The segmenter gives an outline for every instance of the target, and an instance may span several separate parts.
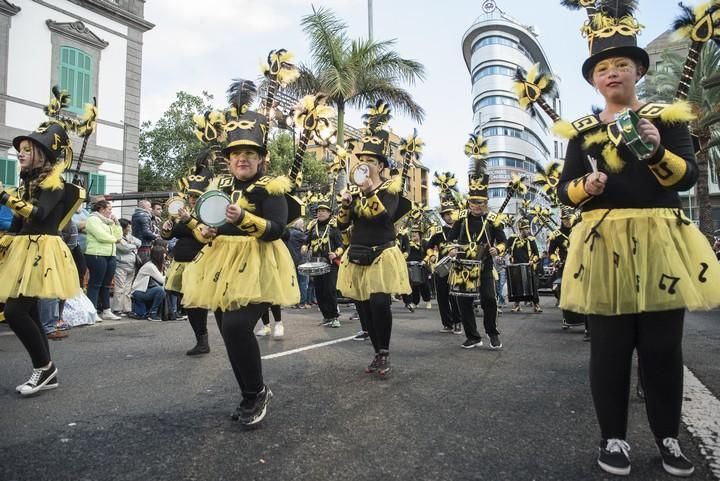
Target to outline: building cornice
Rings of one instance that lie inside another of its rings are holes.
[[[0,15],[13,16],[20,12],[21,8],[5,0],[0,0]]]
[[[101,50],[107,47],[110,44],[96,35],[80,21],[64,23],[58,22],[48,19],[46,23],[49,29],[54,32],[67,36],[81,42],[95,47]]]
[[[107,0],[68,0],[71,2],[107,17],[112,18],[141,32],[145,32],[153,28],[155,25],[148,21],[123,9]]]

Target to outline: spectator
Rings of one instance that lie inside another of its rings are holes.
[[[116,320],[120,318],[114,315],[110,309],[109,295],[116,268],[116,245],[122,237],[122,230],[119,223],[112,212],[112,206],[110,202],[105,200],[101,200],[92,205],[93,212],[88,218],[86,226],[87,241],[86,260],[89,272],[88,289],[88,296],[103,320]]]
[[[126,219],[120,219],[120,224],[122,229],[123,235],[116,247],[117,252],[116,257],[116,269],[114,279],[114,287],[112,303],[112,311],[117,315],[128,315],[132,310],[130,294],[135,273],[136,265],[137,251],[140,246],[140,240],[131,235],[131,223]]]
[[[10,228],[12,221],[13,217],[13,213],[11,209],[10,209],[4,205],[0,205],[0,232],[7,232]]]
[[[85,253],[87,245],[86,224],[90,213],[86,208],[81,205],[73,215],[71,219],[77,229],[77,254],[73,252],[73,256],[77,266],[80,283],[81,288],[85,288],[85,277],[87,270],[87,266],[85,258]],[[79,253],[82,257],[82,260],[78,263],[80,256],[76,257]]]
[[[494,257],[494,266],[499,276],[495,286],[496,288],[496,294],[498,301],[498,308],[501,309],[505,304],[504,290],[507,280],[507,270],[506,272],[507,259],[505,255],[499,255]]]
[[[158,201],[153,201],[151,204],[151,210],[153,225],[153,231],[158,237],[160,234],[161,227],[162,221],[163,203]]]
[[[132,293],[131,295],[133,310],[130,317],[137,319],[147,319],[153,321],[162,321],[159,311],[165,297],[164,283],[165,283],[164,271],[165,265],[165,247],[155,246],[151,249],[150,256],[150,260],[143,265],[138,272],[132,285]],[[148,304],[150,304],[150,308],[148,311]]]
[[[146,200],[140,200],[136,209],[131,218],[132,230],[132,235],[141,241],[141,245],[137,252],[142,262],[148,262],[150,255],[150,251],[154,241],[158,238],[159,232],[154,231],[154,226],[152,218],[152,212],[150,202]]]
[[[68,333],[61,331],[57,329],[57,324],[60,318],[59,299],[38,299],[38,300],[37,308],[40,319],[48,339],[55,340],[59,340],[68,337]]]
[[[307,296],[309,277],[297,271],[297,267],[301,264],[308,261],[309,257],[306,246],[304,245],[307,241],[307,236],[304,230],[304,220],[301,218],[295,221],[288,230],[285,241],[295,266],[300,292],[300,302],[297,306],[301,308],[309,307]]]

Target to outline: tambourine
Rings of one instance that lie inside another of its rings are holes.
[[[218,190],[211,190],[202,194],[198,199],[195,207],[195,211],[200,221],[204,224],[210,227],[218,227],[223,225],[227,222],[225,216],[227,206],[231,203],[231,199],[225,192]]]
[[[654,145],[643,141],[640,136],[637,130],[637,125],[640,119],[636,112],[629,108],[620,112],[615,120],[615,124],[625,144],[630,151],[641,160],[649,159],[654,151]]]
[[[178,196],[174,196],[167,200],[165,204],[165,210],[170,217],[178,217],[180,209],[185,208],[186,204],[184,199]]]
[[[351,170],[350,177],[353,183],[358,186],[362,185],[369,177],[370,174],[368,165],[363,164],[358,164]]]

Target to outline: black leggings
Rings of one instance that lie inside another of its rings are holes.
[[[281,307],[278,305],[270,305],[270,311],[272,311],[274,321],[277,323],[282,321],[281,314]],[[264,325],[270,325],[269,313],[267,310],[260,316]]]
[[[375,351],[377,354],[380,350],[389,351],[389,346],[392,328],[391,298],[390,294],[384,293],[372,293],[369,300],[357,302],[358,314],[366,327]]]
[[[260,350],[253,329],[261,315],[271,306],[268,302],[258,304],[250,304],[237,310],[227,311],[215,311],[216,320],[224,341],[230,362],[237,381],[242,393],[243,398],[254,399],[264,386]]]
[[[189,322],[197,338],[198,337],[208,334],[207,325],[207,320],[208,310],[203,308],[185,308],[185,312],[187,313]]]
[[[626,439],[631,370],[633,351],[637,349],[638,361],[642,371],[642,383],[645,390],[647,414],[651,429],[656,438],[677,437],[680,423],[683,391],[683,374],[682,341],[684,309],[615,316],[588,315],[591,338],[590,379],[593,399],[603,439],[617,438]]]
[[[37,305],[38,299],[34,297],[21,297],[19,298],[11,298],[6,301],[4,311],[7,322],[10,327],[24,346],[30,355],[34,369],[46,366],[51,361],[48,340],[39,317]]]

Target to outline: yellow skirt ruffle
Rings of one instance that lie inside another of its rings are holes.
[[[359,301],[369,300],[371,293],[408,294],[412,292],[409,281],[406,261],[401,251],[396,245],[383,251],[370,266],[362,266],[351,263],[346,252],[343,256],[338,272],[337,287],[344,297]]]
[[[188,262],[183,262],[173,261],[168,269],[166,275],[165,290],[182,293],[182,286],[183,274],[187,265],[190,263]]]
[[[655,208],[651,209],[612,209],[599,226],[593,243],[591,232],[608,210],[597,210],[582,214],[582,221],[571,231],[569,252],[563,274],[560,308],[584,314],[615,315],[686,308],[690,310],[706,310],[720,305],[720,266],[707,240],[694,224],[678,223],[677,209]]]
[[[182,278],[183,304],[187,307],[198,307],[224,311],[235,310],[250,304],[267,302],[278,305],[293,305],[299,302],[300,296],[295,267],[287,247],[280,239],[270,242],[259,241],[255,238],[246,236],[220,236],[201,250],[192,262],[186,264]]]
[[[21,296],[54,299],[70,299],[80,292],[78,273],[72,256],[67,246],[60,236],[50,235],[5,235],[0,238],[0,302]]]

